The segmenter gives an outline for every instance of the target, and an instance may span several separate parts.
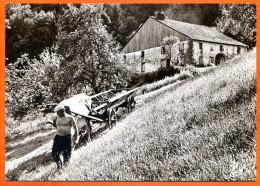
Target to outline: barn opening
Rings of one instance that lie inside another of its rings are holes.
[[[145,53],[143,52],[145,51],[141,51],[141,58],[144,58]]]
[[[215,58],[215,65],[219,65],[225,62],[225,55],[221,54],[217,54]]]

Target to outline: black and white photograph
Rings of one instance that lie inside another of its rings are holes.
[[[125,4],[107,3],[57,4],[34,4],[6,3],[5,8],[5,170],[5,181],[176,181],[256,181],[256,17],[256,4]]]

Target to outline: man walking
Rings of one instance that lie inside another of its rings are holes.
[[[64,155],[63,156],[63,164],[66,166],[71,156],[72,145],[71,142],[71,128],[73,127],[75,132],[73,136],[73,143],[77,143],[78,141],[78,137],[79,137],[77,125],[75,123],[75,119],[70,115],[66,114],[64,105],[61,105],[61,104],[56,107],[54,111],[57,112],[57,116],[53,119],[54,126],[57,128],[57,132],[55,136],[52,151],[52,155],[54,160],[57,164],[57,168],[60,169],[62,166],[62,162],[60,158],[60,154]]]

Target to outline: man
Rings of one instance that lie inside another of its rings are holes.
[[[60,154],[64,155],[63,156],[63,164],[66,166],[71,156],[72,145],[71,142],[71,128],[73,127],[75,132],[73,136],[73,142],[77,144],[78,140],[79,134],[77,126],[75,123],[75,119],[70,115],[66,114],[64,105],[60,104],[61,105],[56,106],[54,110],[56,113],[57,111],[57,116],[53,119],[53,123],[57,130],[56,137],[55,135],[52,151],[52,155],[54,160],[57,164],[57,168],[60,169],[62,165],[62,162],[60,158]]]

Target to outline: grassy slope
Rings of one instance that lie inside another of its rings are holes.
[[[254,50],[244,57],[237,57],[232,61],[209,72],[200,77],[194,78],[179,86],[157,96],[152,100],[130,114],[112,130],[98,139],[88,144],[73,154],[72,161],[65,171],[51,175],[46,175],[43,179],[54,180],[202,180],[255,180],[256,176],[256,93],[256,55]]]

